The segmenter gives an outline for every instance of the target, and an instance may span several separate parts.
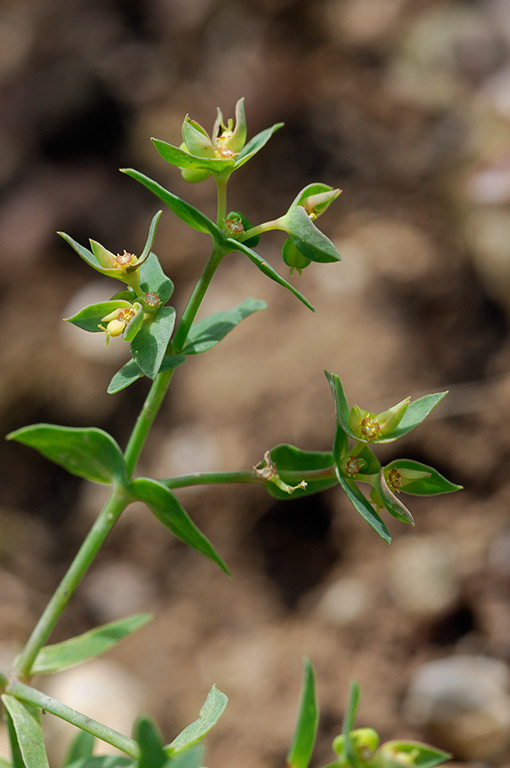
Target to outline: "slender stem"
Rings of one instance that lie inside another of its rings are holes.
[[[6,693],[20,700],[34,705],[70,723],[135,758],[139,758],[139,748],[137,743],[131,739],[45,694],[33,688],[15,680],[7,686]]]
[[[227,206],[227,190],[228,176],[215,175],[215,178],[217,186],[217,226],[223,229],[223,225],[226,218]]]
[[[39,651],[45,644],[67,604],[107,537],[129,500],[123,491],[114,487],[113,491],[79,550],[70,567],[57,588],[40,618],[24,648],[18,656],[14,666],[14,672],[20,679],[25,680],[30,677],[32,667]]]
[[[266,222],[251,228],[242,233],[235,238],[241,242],[274,229],[279,229],[279,219]]]
[[[184,348],[189,331],[202,301],[216,270],[225,254],[224,251],[215,247],[198,281],[187,305],[184,311],[172,344],[172,348],[173,354],[179,354]]]
[[[132,432],[127,445],[124,456],[128,473],[130,476],[134,470],[144,444],[146,438],[163,400],[167,390],[173,373],[173,369],[159,373],[156,377],[150,389]]]
[[[159,481],[171,489],[210,484],[257,483],[263,484],[268,481],[260,477],[257,473],[255,469],[237,471],[192,473],[161,480]],[[303,480],[309,482],[316,480],[331,479],[335,478],[335,467],[327,467],[327,468],[312,470],[301,470],[283,471],[285,479],[289,484],[297,483]]]

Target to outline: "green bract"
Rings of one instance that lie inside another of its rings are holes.
[[[235,170],[243,165],[266,144],[273,133],[284,124],[279,123],[259,133],[246,144],[247,132],[243,98],[236,103],[235,122],[230,118],[225,125],[220,109],[210,137],[200,124],[186,116],[182,126],[183,143],[178,147],[157,139],[152,140],[157,150],[165,160],[180,168],[184,179],[193,182],[198,182],[207,178],[212,174],[218,177],[228,177]]]

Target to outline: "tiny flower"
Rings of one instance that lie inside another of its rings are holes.
[[[139,268],[145,261],[149,257],[154,240],[157,224],[162,213],[160,210],[153,218],[150,225],[147,239],[143,251],[139,257],[125,250],[120,254],[115,254],[96,241],[90,239],[90,250],[82,246],[64,233],[59,233],[92,268],[109,277],[121,280],[136,291],[139,285]]]
[[[388,487],[393,493],[403,491],[405,492],[405,486],[410,483],[431,477],[431,471],[414,469],[412,469],[405,467],[391,466],[384,469],[384,474]]]
[[[233,119],[228,119],[226,126],[220,108],[214,125],[211,138],[201,125],[187,115],[182,126],[182,134],[184,142],[183,149],[193,156],[211,159],[233,160],[244,146],[247,134],[244,106],[244,99],[240,99],[236,104],[235,115],[235,128]]]
[[[366,466],[366,462],[358,456],[347,455],[343,461],[343,465],[342,467],[345,473],[351,477],[356,475]]]
[[[105,345],[108,346],[110,338],[119,336],[123,334],[131,320],[141,311],[141,306],[138,302],[130,306],[120,307],[101,318],[101,321],[107,323],[106,327],[100,324],[97,326],[106,333],[106,338]]]
[[[402,420],[410,401],[409,396],[391,408],[378,414],[371,413],[363,409],[356,405],[351,408],[349,416],[349,426],[356,437],[364,441],[369,442],[385,438],[395,430]]]

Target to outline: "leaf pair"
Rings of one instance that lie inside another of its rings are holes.
[[[174,535],[183,542],[213,560],[228,574],[228,569],[212,545],[191,520],[176,497],[167,487],[155,480],[145,478],[129,479],[123,454],[117,443],[108,433],[96,428],[74,428],[43,424],[24,427],[9,434],[6,439],[11,439],[38,450],[42,455],[63,467],[71,473],[94,482],[105,484],[114,484],[122,488],[126,494],[127,502],[139,500],[145,502],[158,520]]]

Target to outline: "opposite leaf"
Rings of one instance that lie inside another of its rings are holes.
[[[71,667],[101,655],[117,645],[120,641],[148,623],[152,618],[150,614],[143,613],[115,621],[99,627],[63,642],[43,647],[39,652],[32,668],[32,674],[47,674]]]
[[[130,349],[133,358],[143,373],[153,380],[159,371],[173,331],[176,313],[173,307],[165,306],[160,309],[153,321],[144,323],[131,343]]]
[[[201,532],[189,517],[174,494],[163,484],[155,480],[147,478],[137,478],[130,483],[130,490],[135,498],[146,503],[158,520],[178,538],[185,543],[203,554],[219,565],[228,576],[229,573],[227,567],[210,542]]]
[[[12,696],[4,694],[1,698],[13,724],[22,758],[26,768],[49,768],[42,731],[38,718],[38,710],[34,707],[18,700]]]
[[[199,713],[199,718],[184,729],[170,744],[165,747],[165,752],[169,755],[173,756],[178,754],[200,742],[215,725],[224,711],[228,702],[227,696],[213,686],[207,696],[206,700]]]
[[[221,311],[204,318],[193,324],[188,335],[186,345],[182,351],[182,355],[191,355],[204,352],[213,347],[217,344],[244,319],[256,312],[267,308],[266,302],[257,299],[247,298],[235,307],[229,310]]]
[[[11,439],[34,448],[47,458],[63,467],[69,472],[97,483],[110,484],[115,481],[124,484],[127,474],[124,459],[119,446],[111,436],[102,430],[94,428],[75,428],[44,424],[39,424],[24,427],[7,435],[7,439]]]
[[[316,311],[314,306],[293,286],[274,270],[272,266],[268,263],[254,251],[243,243],[241,243],[229,238],[227,242],[229,243],[232,252],[238,251],[244,253],[261,272],[271,279],[287,289],[294,295],[309,309],[314,312]]]
[[[135,724],[134,731],[134,737],[140,748],[140,755],[137,762],[137,768],[161,768],[167,761],[167,756],[164,751],[163,746],[163,740],[159,731],[152,719],[146,716],[140,716]]]
[[[304,673],[302,686],[300,707],[298,719],[291,746],[287,756],[287,765],[291,768],[308,768],[315,743],[318,723],[318,709],[316,700],[314,671],[309,659],[304,659]]]
[[[400,479],[399,485],[402,492],[411,495],[426,496],[454,492],[462,489],[462,486],[453,483],[448,480],[433,468],[419,462],[407,459],[400,459],[390,462],[385,468],[385,473],[389,479],[394,481],[395,471]]]
[[[154,253],[150,253],[139,269],[140,279],[140,287],[146,293],[157,293],[161,304],[166,304],[173,292],[174,286],[171,280],[164,273],[157,257]]]
[[[131,359],[118,371],[114,375],[106,391],[110,394],[114,394],[124,389],[137,380],[145,375],[141,370],[136,361]],[[159,368],[159,372],[176,368],[186,362],[186,357],[182,355],[176,356],[171,356],[165,355]]]
[[[170,192],[157,183],[143,174],[133,169],[123,169],[124,173],[141,183],[157,196],[182,220],[191,227],[199,231],[211,234],[217,243],[224,243],[225,237],[221,230],[206,216],[193,206]]]

